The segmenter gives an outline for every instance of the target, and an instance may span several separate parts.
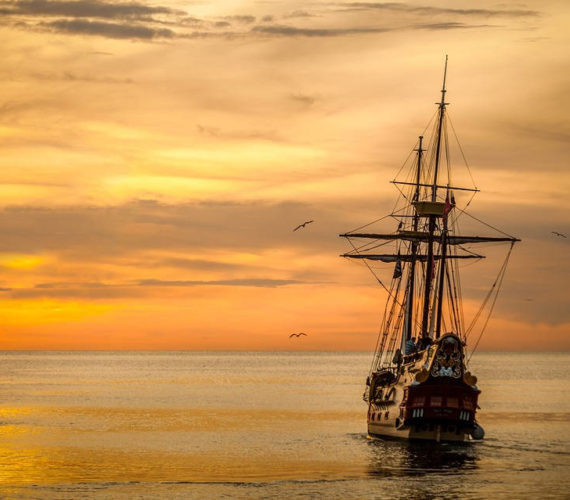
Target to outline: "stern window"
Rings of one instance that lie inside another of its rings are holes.
[[[430,406],[435,407],[441,407],[442,405],[442,397],[434,396],[433,395],[430,399]]]
[[[449,398],[448,396],[447,401],[447,407],[454,408],[459,408],[458,399],[456,398]]]

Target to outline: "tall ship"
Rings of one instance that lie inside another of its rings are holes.
[[[384,289],[387,297],[377,342],[363,397],[368,406],[367,418],[368,432],[371,436],[440,441],[462,441],[484,438],[484,432],[476,419],[480,392],[475,375],[469,371],[469,355],[476,347],[486,326],[496,301],[513,247],[520,240],[493,227],[470,214],[467,209],[478,191],[458,141],[453,148],[464,161],[463,170],[467,170],[470,185],[459,185],[452,160],[452,144],[448,136],[456,135],[448,116],[446,97],[447,60],[446,56],[441,95],[436,112],[427,128],[428,134],[420,136],[408,159],[392,182],[400,193],[392,213],[340,236],[349,240],[352,249],[341,256],[363,262]],[[472,319],[467,325],[464,316],[460,275],[466,266],[485,258],[479,249],[500,246],[506,255],[497,270],[493,269],[488,291],[483,292],[479,309],[471,307]],[[476,226],[478,233],[462,235],[459,226]],[[373,230],[379,226],[389,226],[389,230]],[[467,341],[474,343],[468,352]]]

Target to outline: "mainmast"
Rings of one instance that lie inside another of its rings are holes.
[[[421,336],[425,337],[429,336],[428,329],[429,309],[431,290],[434,268],[434,254],[433,250],[434,240],[434,234],[436,226],[436,219],[435,215],[429,215],[427,266],[425,280],[424,303]],[[443,122],[445,111],[446,77],[448,56],[446,55],[442,88],[441,93],[441,100],[439,104],[439,115],[436,141],[435,162],[433,179],[433,183],[431,187],[431,199],[432,203],[437,201],[437,185],[441,149]],[[445,263],[442,261],[441,266]]]
[[[452,207],[449,195],[449,189],[446,194],[446,201],[443,212],[443,223],[441,239],[441,257],[439,277],[439,282],[437,294],[437,303],[436,322],[435,337],[439,339],[441,332],[442,313],[443,301],[444,283],[446,271],[447,243],[448,235],[448,214]]]

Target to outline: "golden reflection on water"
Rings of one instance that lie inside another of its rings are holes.
[[[15,419],[19,416],[34,416],[50,419],[51,424],[57,424],[58,419],[65,426],[75,423],[91,429],[99,428],[109,431],[135,431],[156,430],[158,425],[161,431],[225,431],[237,429],[257,430],[270,429],[276,426],[296,426],[301,423],[305,426],[361,418],[364,411],[341,411],[337,410],[319,411],[300,411],[285,409],[199,409],[195,408],[183,409],[154,408],[148,409],[124,408],[86,407],[58,408],[50,407],[27,408],[0,408],[0,423],[9,418]]]
[[[232,481],[236,482],[258,480],[263,478],[296,479],[324,479],[336,477],[340,474],[356,477],[365,475],[365,470],[348,472],[344,465],[334,461],[304,459],[300,460],[273,454],[250,456],[241,456],[218,452],[205,454],[187,453],[183,454],[145,451],[127,452],[105,449],[65,448],[37,448],[13,449],[2,446],[0,450],[0,461],[2,465],[0,472],[0,483],[16,486],[35,484],[46,484],[95,481],[115,482],[152,482],[157,481],[213,482]]]
[[[346,462],[322,453],[302,453],[302,445],[281,449],[271,445],[272,435],[278,442],[280,433],[299,433],[299,440],[318,425],[321,429],[361,417],[358,412],[330,411],[250,410],[101,408],[28,408],[0,408],[0,484],[21,485],[101,481],[183,481],[194,482],[247,481],[263,479],[323,479],[344,476],[360,477],[367,473],[363,466],[347,466]],[[248,442],[247,437],[253,431],[266,435],[267,446],[260,447],[258,442]]]

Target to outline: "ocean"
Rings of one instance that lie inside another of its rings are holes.
[[[525,499],[570,498],[570,353],[475,353],[469,369],[478,376],[481,391],[479,421],[486,431],[485,441],[463,444],[415,443],[369,439],[366,433],[366,406],[361,398],[372,355],[368,353],[242,352],[0,352],[0,498],[74,499],[81,498],[135,498],[400,499],[492,498]]]

